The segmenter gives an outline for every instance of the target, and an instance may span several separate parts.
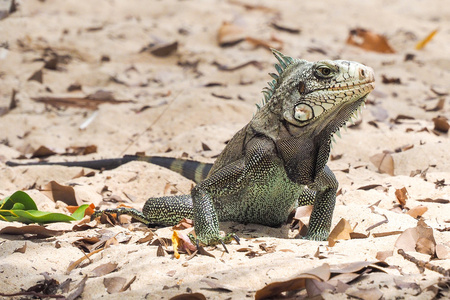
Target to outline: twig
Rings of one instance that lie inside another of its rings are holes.
[[[433,271],[437,272],[443,275],[443,276],[450,277],[450,269],[445,269],[441,267],[433,265],[433,264],[418,259],[406,253],[403,249],[398,249],[398,254],[402,255],[405,259],[415,264],[420,268],[426,268]]]

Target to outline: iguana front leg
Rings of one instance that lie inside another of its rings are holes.
[[[336,194],[338,187],[338,182],[335,176],[328,166],[325,166],[323,170],[318,174],[314,183],[308,186],[308,188],[316,192],[309,224],[309,228],[305,239],[321,241],[322,240],[327,240],[330,232],[332,217],[336,200]]]
[[[244,159],[241,159],[233,163],[224,167],[196,186],[192,189],[191,194],[193,205],[193,211],[195,231],[199,241],[206,245],[214,245],[229,241],[233,238],[233,234],[230,234],[225,237],[221,237],[219,230],[219,222],[218,217],[214,203],[221,196],[229,195],[238,191],[241,183],[244,179],[242,178],[245,170]]]

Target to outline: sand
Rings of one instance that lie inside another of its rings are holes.
[[[87,160],[118,157],[138,152],[212,162],[235,132],[249,121],[262,97],[261,91],[270,77],[275,60],[268,49],[248,41],[221,48],[216,37],[224,21],[238,28],[229,38],[249,37],[263,41],[289,55],[309,60],[332,59],[354,60],[372,67],[376,74],[376,86],[356,126],[343,131],[331,154],[343,156],[328,163],[341,184],[333,219],[333,227],[344,217],[361,234],[386,216],[389,222],[375,228],[368,238],[339,241],[333,248],[326,242],[299,240],[287,225],[274,229],[251,224],[223,223],[220,228],[227,232],[234,230],[241,238],[241,245],[230,243],[226,254],[222,247],[206,248],[215,257],[182,254],[179,260],[170,255],[157,256],[157,246],[136,243],[148,233],[137,224],[120,226],[99,225],[84,231],[71,231],[74,224],[54,223],[47,228],[68,231],[61,235],[47,238],[0,234],[0,292],[10,294],[26,290],[44,279],[42,272],[61,283],[71,278],[71,289],[87,275],[82,298],[166,299],[187,292],[201,293],[209,299],[237,299],[254,297],[256,291],[274,281],[283,280],[326,263],[332,265],[361,261],[376,261],[377,251],[394,251],[394,255],[386,259],[388,271],[354,284],[344,293],[322,292],[324,299],[346,299],[348,293],[373,288],[381,292],[385,299],[414,296],[431,299],[433,293],[411,288],[398,288],[398,279],[416,283],[423,289],[438,282],[440,274],[426,269],[422,274],[415,265],[397,254],[394,246],[399,234],[374,238],[373,233],[405,230],[416,226],[418,220],[405,213],[391,210],[398,202],[394,191],[406,187],[409,196],[405,207],[427,206],[423,219],[433,229],[436,242],[450,249],[450,232],[436,230],[450,227],[450,204],[422,202],[418,199],[450,199],[450,166],[448,133],[434,131],[433,117],[449,117],[450,67],[450,9],[445,1],[307,1],[260,2],[256,7],[239,1],[31,1],[21,1],[18,10],[0,21],[0,197],[4,198],[17,190],[24,190],[33,198],[41,210],[67,213],[65,205],[47,198],[40,190],[50,181],[73,186],[79,203],[92,203],[103,208],[118,206],[103,199],[111,196],[124,200],[126,205],[140,209],[148,197],[188,193],[194,183],[160,167],[141,162],[132,162],[109,171],[95,172],[95,176],[74,178],[83,169],[58,166],[32,167],[7,167],[4,162],[23,156],[29,157],[40,145],[62,154],[70,147],[98,146],[95,153],[74,156],[52,155],[48,161]],[[95,110],[84,107],[54,106],[33,100],[38,97],[84,97],[100,90],[111,92],[116,100],[127,100],[119,104],[103,103]],[[80,238],[108,234],[130,238],[93,255],[68,273],[69,264],[85,255],[72,243]],[[362,28],[386,37],[395,53],[372,52],[346,43],[350,29]],[[386,150],[392,152],[393,174],[381,173],[369,158]],[[115,276],[127,281],[136,278],[125,292],[108,293],[104,283]],[[163,57],[151,53],[152,45],[178,42],[176,50]],[[107,263],[118,264],[114,272],[94,277],[94,268]],[[415,45],[437,28],[437,34],[422,50],[416,50]],[[172,229],[168,227],[155,231],[160,238],[172,238]],[[449,269],[449,258],[432,260],[433,264]],[[54,52],[60,57],[57,65],[44,67]],[[272,23],[301,31],[296,33],[274,29]],[[218,65],[232,68],[252,61],[250,65],[231,71],[220,70]],[[208,281],[226,285],[228,290],[211,288]],[[23,224],[0,221],[0,229]],[[42,70],[42,80],[28,80],[38,70]],[[411,251],[417,258],[428,261],[431,256]],[[262,243],[275,247],[274,253],[260,248]],[[14,89],[16,108],[8,110]],[[377,215],[368,207],[378,201]],[[382,186],[374,189],[358,189],[373,184]],[[26,243],[26,253],[14,252]],[[250,257],[248,248],[261,255]],[[445,105],[433,110],[441,99]],[[75,83],[80,89],[67,91]],[[398,121],[399,114],[411,117]],[[94,114],[93,122],[82,124]],[[315,255],[319,248],[322,257]]]

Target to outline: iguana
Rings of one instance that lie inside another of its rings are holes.
[[[273,79],[263,91],[264,98],[250,122],[234,135],[213,165],[168,158],[128,156],[119,159],[105,160],[117,165],[133,160],[144,160],[176,170],[198,183],[189,194],[147,199],[142,211],[127,208],[109,209],[105,211],[132,215],[136,219],[146,224],[174,225],[183,218],[193,218],[197,238],[202,244],[213,245],[230,241],[234,234],[219,235],[219,221],[234,221],[242,223],[255,223],[270,226],[282,225],[296,206],[314,205],[306,238],[312,240],[327,240],[330,230],[338,183],[333,173],[327,165],[333,134],[339,135],[339,129],[356,114],[368,95],[374,88],[374,73],[372,69],[356,62],[341,60],[325,60],[314,62],[293,58],[272,50],[278,62],[274,67],[279,74],[269,73]],[[68,165],[86,166],[78,161]]]

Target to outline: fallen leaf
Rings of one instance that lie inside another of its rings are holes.
[[[407,229],[400,235],[395,244],[396,249],[402,249],[405,251],[415,251],[433,256],[435,255],[435,247],[436,243],[433,234],[433,229],[426,224],[421,218],[418,222],[416,227]]]
[[[109,262],[101,265],[95,268],[91,271],[90,272],[91,276],[89,277],[99,277],[103,276],[112,272],[117,269],[118,264]]]
[[[220,292],[232,292],[237,289],[236,288],[229,285],[220,283],[209,279],[202,279],[201,282],[205,282],[209,287],[208,289]]]
[[[330,277],[330,266],[326,263],[321,266],[305,272],[299,274],[285,281],[274,282],[267,285],[261,289],[256,292],[255,296],[255,300],[265,299],[270,297],[274,297],[279,295],[284,292],[297,290],[305,288],[306,284],[306,279],[314,279],[320,281],[327,281]]]
[[[395,53],[384,36],[378,34],[362,28],[358,28],[350,31],[349,35],[347,39],[347,44],[359,47],[366,50],[383,53]]]
[[[67,276],[73,269],[74,269],[83,261],[86,259],[89,259],[89,257],[105,249],[106,248],[101,248],[86,254],[82,257],[69,265],[66,271]]]
[[[337,240],[348,240],[352,237],[350,237],[350,233],[354,231],[353,230],[350,225],[348,221],[342,218],[330,233],[329,237],[328,238],[329,247],[333,247],[335,244]]]
[[[320,280],[310,279],[309,278],[305,280],[305,286],[307,293],[310,298],[316,297],[322,294],[325,290],[329,290],[333,291],[334,290],[334,286],[326,282],[318,281]]]
[[[79,297],[83,293],[88,276],[86,274],[81,281],[76,285],[74,291],[66,297],[66,300],[74,300]]]
[[[288,27],[288,26],[278,24],[278,23],[273,22],[269,25],[272,27],[277,30],[287,32],[293,34],[299,34],[301,32],[300,29]]]
[[[392,176],[394,176],[394,161],[390,152],[386,151],[385,152],[371,156],[369,159],[378,169],[379,173],[386,173]]]
[[[432,119],[434,123],[434,130],[441,132],[446,133],[449,131],[450,126],[447,118],[442,116],[438,116],[438,117]]]
[[[351,292],[346,292],[346,294],[352,297],[355,297],[359,299],[366,300],[378,300],[382,298],[383,294],[378,288],[374,287],[375,288],[365,289],[359,288],[355,290],[349,291]]]
[[[437,244],[436,247],[436,257],[439,259],[449,259],[450,257],[450,251],[445,245],[441,244]]]
[[[133,278],[124,285],[123,286],[119,292],[121,292],[125,291],[130,288],[131,284],[136,280],[137,276],[135,276],[137,275],[133,276]]]
[[[376,258],[381,261],[385,261],[386,258],[393,256],[393,251],[391,250],[387,250],[389,251],[378,251],[376,255]]]
[[[41,158],[51,156],[56,154],[56,152],[50,149],[45,146],[40,146],[38,149],[33,152],[31,158]]]
[[[241,42],[245,39],[245,36],[243,28],[239,26],[229,22],[223,22],[220,28],[219,29],[217,37],[218,43],[220,47],[226,47],[233,46]]]
[[[57,201],[61,201],[71,206],[78,206],[82,204],[80,200],[79,202],[76,198],[74,189],[70,186],[65,186],[61,185],[55,181],[52,181],[45,185],[41,191],[44,194],[49,198],[56,202]]]
[[[424,106],[425,111],[429,112],[433,112],[438,111],[443,109],[445,104],[445,98],[440,98],[442,99],[439,99],[435,107],[429,109],[425,107]]]
[[[186,229],[191,228],[195,225],[193,225],[193,220],[184,218],[176,225],[172,227],[172,229],[177,230],[182,230]]]
[[[416,219],[424,214],[428,209],[427,207],[423,206],[418,206],[411,208],[407,213],[407,214]]]
[[[61,230],[51,230],[39,225],[25,225],[27,226],[16,227],[12,226],[8,226],[3,228],[0,230],[0,234],[4,234],[19,235],[31,234],[44,237],[50,237],[62,235],[65,232]]]
[[[207,299],[203,294],[199,293],[185,293],[173,297],[168,300],[205,300]]]
[[[426,199],[418,199],[415,201],[424,202],[437,203],[442,204],[446,204],[450,203],[450,200],[441,198],[434,199],[428,198],[424,198]]]
[[[416,50],[420,50],[424,48],[433,38],[438,31],[438,29],[435,29],[422,40],[417,43],[415,47]]]
[[[406,205],[406,201],[408,198],[408,193],[405,187],[403,187],[403,188],[395,190],[395,195],[402,208]]]
[[[164,43],[154,44],[149,45],[147,49],[152,55],[159,57],[166,57],[172,54],[177,51],[178,47],[178,42],[176,41],[174,42]],[[143,52],[142,50],[139,52]]]
[[[393,235],[397,235],[403,233],[402,231],[391,231],[387,232],[383,232],[377,233],[373,233],[372,236],[377,238],[378,237],[383,237]]]
[[[140,244],[148,242],[151,242],[153,240],[154,234],[151,230],[146,236],[138,240],[137,243]]]
[[[106,277],[108,278],[104,278],[103,283],[108,293],[111,294],[120,292],[126,282],[126,279],[122,277]]]
[[[41,69],[37,71],[31,75],[28,79],[28,81],[36,81],[42,84],[43,82],[43,74],[42,69]]]
[[[390,78],[386,77],[383,73],[382,76],[382,83],[385,84],[401,84],[401,82],[400,78],[392,78],[392,77]]]
[[[21,253],[25,253],[27,248],[27,243],[25,242],[23,246],[14,250],[13,253],[17,253],[15,252]]]

